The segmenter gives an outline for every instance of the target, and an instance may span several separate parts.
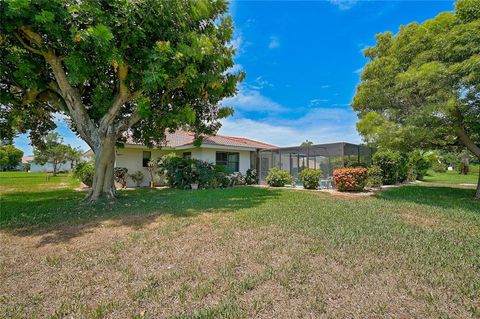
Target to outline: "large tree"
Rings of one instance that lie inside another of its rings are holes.
[[[43,135],[54,127],[51,115],[59,111],[67,116],[73,128],[95,153],[95,175],[89,199],[94,201],[103,196],[114,197],[113,168],[115,157],[115,145],[128,135],[147,145],[162,142],[166,129],[175,129],[186,125],[200,137],[202,133],[213,133],[220,127],[218,120],[232,113],[231,109],[217,107],[220,100],[235,93],[237,81],[241,80],[243,73],[232,74],[227,71],[233,66],[234,48],[230,45],[233,29],[231,17],[227,15],[227,3],[223,0],[7,0],[0,3],[2,20],[0,27],[0,110],[2,134],[29,130],[33,144],[41,144]]]
[[[480,156],[480,0],[460,0],[455,5],[455,11],[442,13],[433,19],[420,23],[413,23],[401,27],[399,32],[394,35],[390,32],[376,35],[377,44],[365,50],[365,56],[370,60],[364,69],[353,102],[353,107],[358,113],[360,119],[356,127],[367,141],[381,147],[409,150],[417,148],[448,148],[454,145],[460,145],[466,148],[476,156]],[[475,197],[480,198],[480,177]]]

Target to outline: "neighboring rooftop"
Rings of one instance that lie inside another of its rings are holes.
[[[26,155],[28,156],[23,156],[21,161],[24,165],[25,164],[32,162],[34,160],[34,156],[32,155]]]
[[[217,135],[204,135],[203,138],[202,144],[224,146],[242,147],[257,148],[259,149],[277,147],[274,145],[246,138],[235,137],[216,134]],[[176,130],[174,133],[166,132],[165,143],[161,146],[175,148],[189,145],[193,145],[195,137],[194,133],[181,130]],[[130,135],[127,139],[126,144],[135,145],[143,145],[140,143],[134,142]]]

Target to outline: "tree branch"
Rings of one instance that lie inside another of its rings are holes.
[[[119,136],[125,131],[130,128],[141,120],[141,116],[136,112],[134,112],[128,117],[121,120],[115,127],[115,131],[117,136]]]
[[[22,45],[25,48],[33,53],[43,56],[45,55],[45,53],[32,47],[25,42],[20,35],[16,32],[15,31],[14,35],[17,39]]]
[[[52,69],[59,90],[57,91],[64,100],[69,112],[77,127],[79,133],[86,142],[90,144],[95,144],[92,137],[96,131],[94,123],[90,118],[85,107],[82,102],[77,90],[70,85],[63,67],[61,58],[55,55],[54,51],[50,49],[46,52],[34,48],[26,43],[22,38],[20,34],[15,33],[16,37],[25,48],[32,52],[43,56]],[[32,43],[34,43],[37,47],[41,47],[43,43],[42,38],[39,34],[35,32],[28,26],[22,26],[20,30],[28,39]]]
[[[106,114],[102,118],[100,122],[100,131],[106,131],[108,127],[113,121],[119,112],[122,106],[131,98],[129,92],[127,85],[125,83],[128,73],[128,66],[125,60],[122,61],[118,68],[118,80],[119,84],[118,91],[113,100],[112,105]]]
[[[477,145],[475,143],[466,132],[463,122],[463,116],[461,112],[457,109],[456,111],[455,109],[455,119],[456,117],[457,121],[455,124],[455,132],[459,139],[466,147],[469,150],[478,157],[480,158],[480,147]]]

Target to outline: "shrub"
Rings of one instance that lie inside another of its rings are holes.
[[[359,191],[363,190],[366,184],[367,178],[367,168],[342,168],[334,170],[333,175],[335,186],[338,191]]]
[[[216,165],[203,161],[195,159],[187,159],[170,154],[159,159],[159,173],[165,176],[167,184],[172,188],[187,189],[191,187],[191,184],[198,183],[200,188],[207,188],[228,187],[233,183],[229,177],[231,170],[223,165]],[[237,184],[241,182],[236,175],[235,181]]]
[[[84,184],[90,187],[91,187],[93,183],[94,169],[95,171],[94,163],[90,162],[79,162],[75,167],[73,173],[74,177],[76,178]]]
[[[244,185],[246,184],[245,177],[240,172],[236,172],[229,175],[228,176],[228,177],[230,181],[230,186],[240,185]]]
[[[382,171],[382,178],[384,184],[394,184],[402,180],[406,174],[406,169],[404,161],[401,156],[399,152],[388,150],[382,150],[377,152],[372,156],[372,160],[374,164],[379,166]]]
[[[293,184],[293,178],[291,174],[285,170],[283,170],[276,168],[271,168],[268,173],[266,180],[268,184],[269,185],[273,187],[282,187],[286,185],[287,184]]]
[[[407,180],[411,181],[415,181],[417,179],[422,179],[426,174],[428,170],[431,166],[431,159],[432,155],[427,153],[423,153],[419,151],[412,151],[408,156]]]
[[[139,186],[140,188],[142,181],[143,183],[144,176],[143,172],[139,171],[137,171],[129,176],[134,181],[138,188]]]
[[[363,167],[364,168],[368,167],[368,165],[367,164],[363,162],[359,162],[358,159],[352,160],[354,159],[347,158],[345,159],[344,160],[344,167],[349,168]]]
[[[318,169],[303,169],[299,176],[301,181],[302,181],[304,188],[309,189],[316,189],[319,185],[319,181],[322,176],[322,171]]]
[[[382,186],[383,175],[380,167],[376,165],[372,165],[372,166],[368,168],[366,186],[372,188],[378,188]]]
[[[123,167],[115,167],[114,170],[114,176],[115,182],[116,182],[122,185],[122,189],[123,188],[126,186],[128,177],[128,169]]]
[[[245,180],[248,185],[258,184],[258,177],[257,170],[252,168],[247,170]]]
[[[418,174],[416,167],[412,165],[409,165],[407,169],[406,180],[407,181],[409,182],[413,182],[417,180]]]
[[[446,168],[444,164],[438,161],[436,161],[432,163],[432,170],[437,173],[442,173],[446,172]]]

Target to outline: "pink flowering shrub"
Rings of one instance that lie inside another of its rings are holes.
[[[335,169],[333,173],[333,177],[335,186],[338,191],[359,191],[363,190],[366,184],[367,180],[367,168],[341,168],[339,169]]]

